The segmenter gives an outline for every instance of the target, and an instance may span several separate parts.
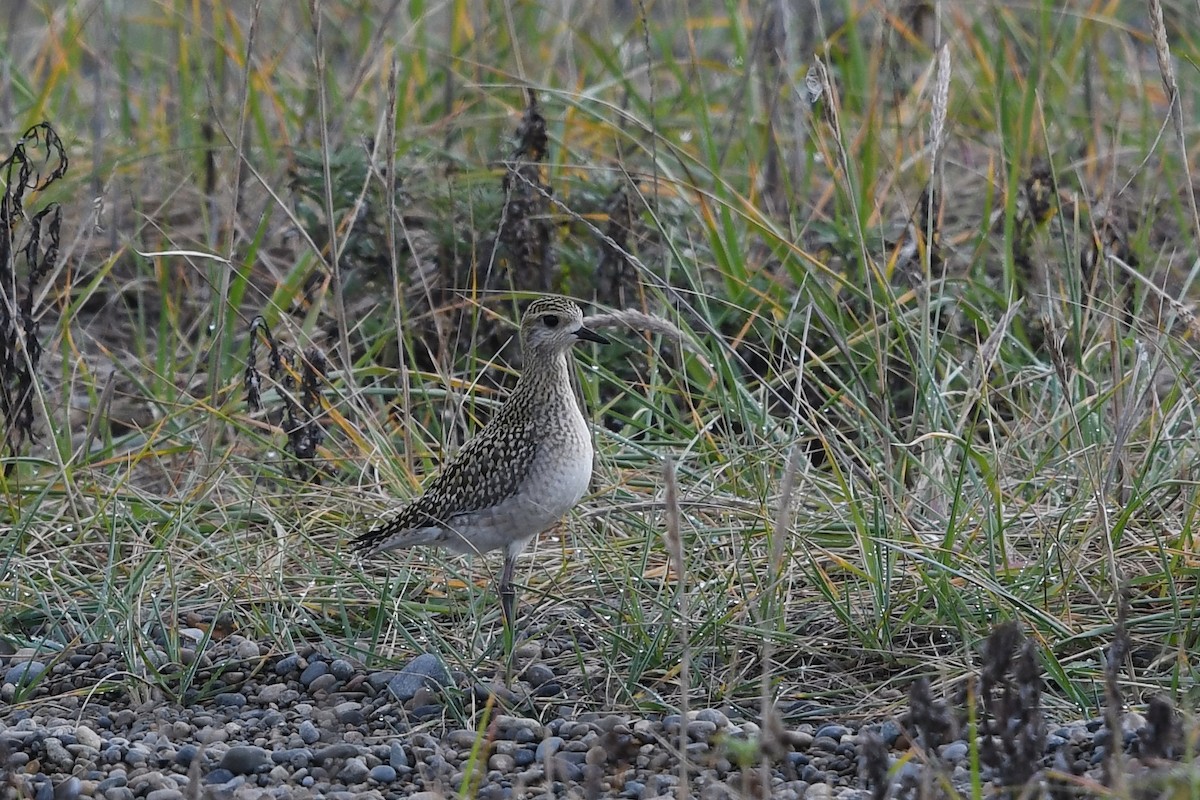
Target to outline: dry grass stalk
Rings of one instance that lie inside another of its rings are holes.
[[[624,327],[652,334],[662,335],[694,355],[711,375],[716,376],[715,370],[703,351],[688,334],[668,319],[654,314],[632,309],[620,309],[613,311],[585,317],[584,324],[592,328],[607,328]]]
[[[668,454],[663,463],[665,528],[664,535],[668,551],[675,564],[677,579],[677,609],[679,617],[678,626],[681,647],[680,668],[680,696],[679,705],[681,721],[679,731],[679,799],[684,800],[689,797],[689,771],[687,754],[690,677],[690,651],[686,583],[686,571],[680,521],[680,509],[676,471],[673,459]]]

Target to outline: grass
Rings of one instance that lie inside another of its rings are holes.
[[[825,3],[817,25],[785,15],[770,29],[743,5],[691,4],[687,23],[661,9],[586,10],[568,19],[536,4],[320,4],[320,29],[300,4],[259,17],[237,4],[160,1],[103,7],[26,5],[0,48],[0,141],[10,148],[30,125],[47,119],[65,142],[71,165],[64,178],[27,198],[29,210],[62,204],[61,246],[52,270],[31,286],[43,351],[30,404],[35,441],[5,451],[0,536],[0,639],[52,653],[84,641],[120,641],[132,686],[148,683],[183,698],[189,672],[161,673],[190,614],[289,650],[306,641],[383,665],[429,649],[463,670],[487,676],[497,665],[498,608],[486,588],[492,564],[421,552],[362,565],[345,546],[378,512],[406,498],[489,415],[519,366],[508,322],[539,283],[599,306],[640,309],[678,324],[690,342],[614,327],[614,347],[581,353],[581,388],[595,423],[599,461],[592,495],[520,565],[530,634],[573,643],[560,657],[588,673],[592,705],[650,710],[721,703],[872,717],[894,711],[917,676],[948,692],[972,673],[980,644],[998,621],[1020,620],[1041,648],[1050,717],[1094,715],[1120,592],[1129,592],[1127,691],[1195,707],[1197,616],[1196,360],[1188,305],[1199,221],[1183,175],[1195,158],[1197,29],[1185,2],[1165,7],[1181,114],[1172,119],[1148,19],[1136,4],[1065,2],[914,5],[911,18],[870,2]],[[549,142],[544,169],[515,172],[506,196],[503,162],[517,163],[528,88],[536,94]],[[274,373],[258,348],[263,411],[248,406],[243,380],[256,315],[277,342]],[[542,233],[538,263],[518,262],[503,227],[519,221]],[[678,501],[667,500],[663,463],[673,463]],[[678,522],[680,567],[663,535]],[[509,218],[518,192],[528,216]],[[297,441],[301,421],[320,438]]]

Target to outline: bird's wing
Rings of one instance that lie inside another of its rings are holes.
[[[427,486],[421,496],[371,530],[359,536],[351,543],[355,550],[369,552],[432,543],[446,530],[453,527],[455,517],[495,506],[515,493],[529,472],[535,456],[539,439],[537,420],[531,419],[519,424],[489,425],[463,447],[455,457]]]

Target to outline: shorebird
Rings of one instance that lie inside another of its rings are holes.
[[[512,583],[516,559],[533,538],[559,521],[585,495],[593,469],[592,436],[572,386],[569,352],[581,339],[607,345],[608,339],[584,326],[581,307],[567,299],[545,297],[532,302],[521,319],[520,334],[524,366],[516,388],[488,424],[458,452],[417,498],[353,541],[354,548],[367,555],[419,546],[439,546],[456,553],[482,553],[504,547],[505,558],[498,589],[506,630],[512,634],[516,595]]]

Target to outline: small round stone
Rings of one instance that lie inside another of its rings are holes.
[[[248,745],[235,745],[226,752],[220,763],[220,768],[226,770],[235,775],[248,775],[265,768],[271,763],[270,754],[264,748]]]
[[[246,661],[259,658],[260,653],[260,649],[257,643],[249,640],[242,640],[235,646],[235,654],[238,659]]]
[[[330,664],[329,669],[332,674],[339,680],[344,682],[348,680],[354,675],[355,669],[353,665],[348,661],[344,659],[336,659]]]
[[[536,761],[544,763],[549,758],[556,754],[561,747],[566,743],[564,739],[558,736],[551,736],[543,740],[538,745],[535,752]]]
[[[537,688],[555,679],[555,674],[552,669],[542,663],[533,663],[524,671],[524,678],[532,687]]]
[[[239,708],[244,707],[247,703],[247,696],[239,692],[218,693],[214,699],[214,704],[220,708]]]
[[[380,764],[370,770],[369,775],[370,779],[379,783],[388,784],[394,782],[397,777],[396,769],[387,764]]]
[[[340,743],[329,745],[314,752],[313,757],[316,762],[321,763],[337,759],[349,759],[359,755],[359,748],[355,745],[348,742],[340,742]]]
[[[188,768],[199,752],[199,748],[196,745],[188,743],[181,746],[174,756],[174,762],[180,766]]]
[[[52,793],[53,800],[74,800],[80,796],[82,789],[82,783],[78,777],[70,776],[58,784],[54,789]]]
[[[18,685],[34,683],[47,667],[39,661],[30,660],[11,665],[5,672],[3,683]]]
[[[352,785],[360,783],[367,779],[369,772],[362,757],[352,757],[347,759],[342,767],[337,774],[337,779],[348,785]]]
[[[327,672],[316,678],[308,684],[307,688],[310,693],[314,695],[319,692],[332,690],[337,682],[337,678],[332,674]]]
[[[274,671],[276,675],[283,677],[288,676],[298,671],[300,658],[298,654],[293,653],[283,657],[275,664]]]
[[[304,670],[300,676],[300,682],[306,689],[319,677],[326,674],[328,670],[328,666],[322,661],[312,661]]]
[[[388,689],[396,699],[405,702],[412,699],[421,687],[428,686],[440,688],[451,684],[451,678],[447,669],[438,656],[430,653],[425,653],[416,657],[391,679],[388,685]]]
[[[515,768],[515,759],[510,755],[498,753],[491,756],[488,763],[489,769],[498,771],[504,774],[510,774]]]
[[[181,790],[172,788],[161,788],[151,791],[145,796],[146,800],[183,800],[183,794]]]
[[[410,765],[406,752],[399,741],[392,741],[389,747],[389,758],[388,763],[394,770],[408,769]]]
[[[302,741],[307,745],[311,745],[320,740],[320,732],[311,720],[306,719],[301,722],[298,729],[298,733]]]
[[[723,729],[728,727],[730,723],[728,718],[724,713],[717,709],[708,708],[699,710],[696,714],[696,721],[702,721],[709,722],[715,725],[717,729]]]
[[[79,743],[98,751],[103,746],[103,742],[100,736],[89,727],[85,725],[81,725],[76,728],[75,733],[76,738]]]
[[[969,753],[969,749],[968,744],[964,741],[957,741],[948,744],[943,747],[941,755],[944,760],[951,762],[958,762],[966,759]]]
[[[599,767],[604,765],[608,759],[607,751],[602,746],[593,746],[586,751],[585,758],[585,763],[589,766]]]
[[[346,701],[335,706],[334,711],[335,715],[340,723],[345,724],[356,725],[361,724],[364,720],[364,716],[362,712],[362,704],[354,701]]]
[[[222,767],[219,767],[209,772],[205,777],[205,783],[209,785],[223,785],[233,780],[235,776],[230,770]]]
[[[815,738],[826,737],[839,741],[843,737],[849,735],[850,731],[847,727],[837,724],[830,724],[820,727],[814,734]]]

